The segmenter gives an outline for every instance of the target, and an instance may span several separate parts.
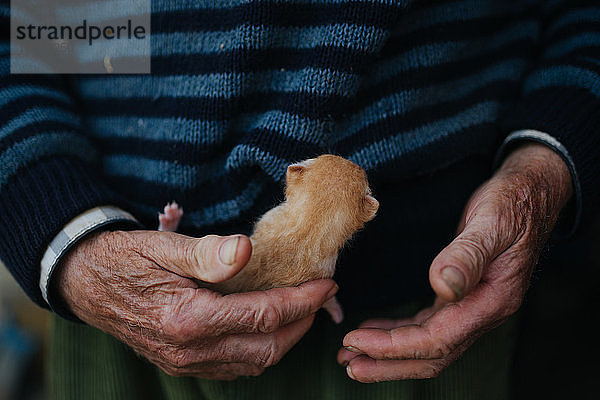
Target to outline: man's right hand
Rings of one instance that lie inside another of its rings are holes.
[[[235,294],[224,296],[199,286],[193,279],[209,282],[218,282],[231,278],[247,263],[251,253],[251,244],[248,238],[242,235],[223,237],[211,235],[198,239],[170,232],[144,231],[95,233],[82,241],[63,258],[55,277],[58,291],[73,313],[83,321],[116,337],[170,375],[188,375],[211,379],[232,379],[244,375],[259,375],[266,367],[276,364],[282,357],[310,328],[316,311],[337,292],[337,285],[331,280],[315,280],[296,287],[274,289],[266,291]]]

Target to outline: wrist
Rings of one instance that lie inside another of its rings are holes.
[[[47,247],[40,264],[40,272],[39,285],[42,296],[54,312],[67,319],[78,320],[66,309],[64,301],[56,287],[62,282],[54,274],[65,255],[82,241],[86,239],[96,231],[110,229],[136,229],[142,227],[132,215],[114,206],[105,205],[90,209],[78,215],[66,224]]]
[[[509,177],[518,185],[517,190],[531,205],[532,212],[537,210],[541,218],[550,220],[552,227],[561,211],[566,205],[573,194],[572,178],[568,167],[562,158],[554,151],[545,145],[533,142],[528,142],[516,147],[506,158],[497,173],[502,177]]]
[[[72,298],[74,293],[72,289],[77,287],[76,282],[81,280],[78,276],[85,260],[89,260],[93,256],[89,250],[93,248],[99,237],[107,233],[107,231],[96,231],[89,234],[76,243],[60,260],[56,267],[53,281],[52,290],[55,293],[69,306],[72,302]]]
[[[89,305],[92,288],[99,288],[107,283],[105,269],[109,270],[114,268],[114,261],[109,255],[119,244],[114,238],[129,234],[127,231],[107,229],[100,229],[89,233],[70,248],[59,261],[56,266],[54,275],[48,290],[52,294],[54,310],[62,316],[70,314],[76,317],[76,321],[88,322],[84,317],[84,311]]]

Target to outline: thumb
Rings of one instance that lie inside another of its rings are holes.
[[[184,277],[193,278],[212,283],[224,281],[234,276],[247,264],[252,252],[252,245],[248,237],[244,235],[238,235],[224,236],[210,235],[200,238],[195,238],[171,232],[154,232],[150,237],[151,243],[146,243],[152,254],[148,255],[163,268]]]
[[[480,281],[488,265],[501,253],[509,247],[510,243],[502,234],[497,225],[497,219],[481,219],[477,218],[467,224],[459,234],[447,247],[443,249],[433,261],[429,271],[429,277],[432,288],[441,300],[452,302],[460,300],[472,291]]]

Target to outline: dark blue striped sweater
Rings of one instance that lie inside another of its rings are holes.
[[[186,210],[182,231],[193,234],[247,230],[253,220],[279,197],[286,164],[327,152],[344,156],[363,166],[373,178],[401,182],[426,176],[443,176],[449,168],[475,156],[489,163],[503,138],[514,129],[537,129],[556,137],[572,155],[580,179],[584,213],[590,208],[599,184],[600,68],[600,7],[597,1],[479,0],[446,1],[420,0],[325,1],[295,0],[268,1],[232,0],[158,0],[152,2],[152,75],[38,76],[9,75],[9,8],[5,0],[0,7],[0,257],[29,295],[42,305],[38,287],[40,257],[53,236],[73,217],[96,205],[115,204],[129,211],[153,229],[157,211],[169,200],[177,200]]]

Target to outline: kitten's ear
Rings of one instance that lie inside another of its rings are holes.
[[[300,164],[292,164],[288,166],[287,171],[288,174],[300,174],[304,171],[306,167],[304,165]]]
[[[363,200],[364,207],[365,221],[369,221],[374,218],[379,207],[379,203],[374,197],[370,195],[366,195],[364,199]]]
[[[286,176],[286,181],[289,185],[289,183],[297,181],[302,175],[306,169],[306,166],[305,166],[301,164],[293,164],[289,166],[288,165]]]

